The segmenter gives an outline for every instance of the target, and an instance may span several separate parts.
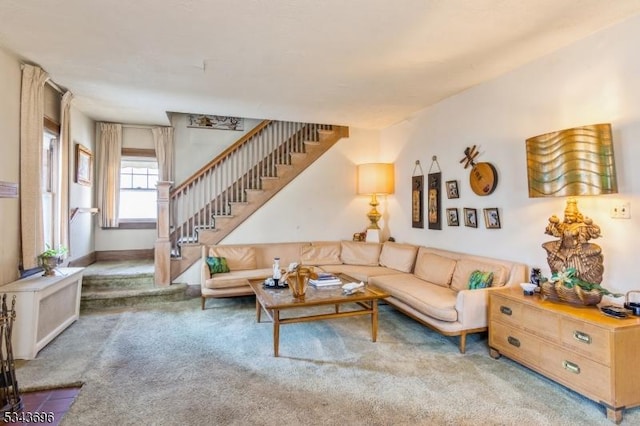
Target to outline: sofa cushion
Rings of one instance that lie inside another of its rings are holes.
[[[379,258],[379,264],[382,266],[394,269],[399,271],[408,273],[412,272],[415,263],[418,247],[413,245],[396,243],[387,241],[383,244]]]
[[[458,314],[455,308],[457,296],[457,292],[449,288],[428,283],[412,274],[395,274],[391,275],[377,276],[369,278],[371,284],[387,292],[397,299],[403,302],[426,315],[439,320],[449,322],[455,322],[458,318]]]
[[[378,266],[379,264],[379,259],[381,248],[381,244],[377,243],[342,241],[341,244],[341,251],[340,258],[343,264],[357,265]]]
[[[416,262],[414,274],[419,278],[442,287],[449,287],[456,267],[456,260],[434,254],[429,252],[419,251]]]
[[[221,273],[213,275],[210,279],[205,280],[204,287],[210,289],[223,289],[249,286],[249,280],[262,280],[271,277],[272,273],[273,273],[271,268],[264,268],[262,269],[242,270],[227,272],[229,273]]]
[[[477,289],[490,287],[492,283],[494,276],[493,272],[488,271],[484,271],[474,270],[470,276],[468,284],[468,289]]]
[[[315,242],[308,246],[304,246],[301,251],[301,263],[304,265],[315,265],[340,264],[341,262],[340,256],[341,250],[341,246],[340,242]]]
[[[209,268],[210,275],[212,276],[217,273],[223,273],[230,272],[227,262],[226,258],[222,257],[218,257],[208,256],[205,260]]]
[[[378,266],[349,265],[343,264],[339,264],[337,265],[324,265],[318,268],[322,270],[322,271],[336,274],[338,273],[342,273],[349,276],[357,281],[362,281],[366,283],[373,276],[396,274],[403,274],[394,269]]]
[[[462,259],[457,262],[451,283],[451,287],[458,291],[470,288],[469,287],[469,280],[473,272],[477,270],[485,272],[493,272],[493,280],[491,286],[495,287],[504,285],[508,273],[505,267],[499,264],[495,264],[472,259]]]
[[[214,257],[225,257],[230,271],[256,269],[257,265],[256,255],[254,247],[248,246],[229,246],[219,245],[210,247],[209,256]]]

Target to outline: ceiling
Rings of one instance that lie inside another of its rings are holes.
[[[97,0],[1,0],[0,5],[0,45],[26,62],[40,65],[57,84],[74,92],[74,105],[94,120],[139,124],[169,124],[167,111],[341,124],[365,128],[383,128],[410,117],[415,112],[459,92],[504,73],[640,12],[640,0],[399,0]]]

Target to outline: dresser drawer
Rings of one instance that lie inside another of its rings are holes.
[[[552,345],[546,345],[541,352],[541,368],[547,371],[559,381],[565,384],[575,390],[588,396],[597,401],[603,401],[612,405],[613,400],[612,396],[611,369],[608,367],[568,350]]]
[[[501,353],[517,360],[521,361],[534,365],[538,365],[538,361],[542,344],[540,340],[517,328],[497,322],[492,322],[489,331],[489,346],[497,350]]]
[[[570,348],[574,351],[591,359],[609,366],[611,361],[610,332],[603,328],[587,323],[568,318],[564,318],[561,322],[561,337],[563,346]]]
[[[561,317],[553,313],[539,309],[531,307],[525,305],[522,312],[523,316],[523,321],[522,326],[528,331],[549,341],[556,343],[560,343],[561,339],[561,333],[560,329]]]
[[[500,321],[528,331],[536,335],[560,344],[560,317],[553,313],[539,309],[499,296],[492,295],[492,301],[490,311],[490,317],[491,321]]]
[[[490,320],[500,321],[506,323],[514,325],[521,326],[524,319],[523,311],[524,305],[503,297],[492,294],[491,296],[490,311]]]

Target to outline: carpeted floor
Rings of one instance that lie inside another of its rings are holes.
[[[199,309],[199,299],[136,308],[128,311],[86,314],[39,353],[36,360],[18,362],[17,376],[21,389],[35,389],[79,383],[84,384],[77,399],[61,422],[65,425],[435,425],[610,425],[601,406],[507,359],[494,360],[489,357],[485,335],[468,338],[467,354],[459,355],[456,339],[443,337],[386,306],[381,307],[378,343],[370,342],[369,321],[365,317],[286,325],[281,328],[280,358],[272,357],[272,327],[270,323],[256,324],[254,298],[248,297],[220,300],[208,300],[205,312]],[[625,411],[624,424],[640,424],[640,407]]]

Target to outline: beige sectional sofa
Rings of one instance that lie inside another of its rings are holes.
[[[271,276],[274,257],[279,257],[281,266],[285,267],[291,262],[298,262],[304,265],[312,265],[323,271],[346,274],[382,289],[391,295],[385,301],[410,317],[447,336],[460,336],[459,349],[464,354],[467,334],[485,331],[487,326],[488,293],[494,288],[516,285],[526,280],[526,265],[520,263],[421,246],[391,242],[373,243],[346,241],[327,242],[306,242],[203,246],[201,279],[202,309],[205,309],[206,298],[252,295],[248,280],[261,280]],[[494,274],[490,288],[469,289],[469,279],[474,270]],[[211,275],[206,260],[207,256],[225,257],[231,272]]]

